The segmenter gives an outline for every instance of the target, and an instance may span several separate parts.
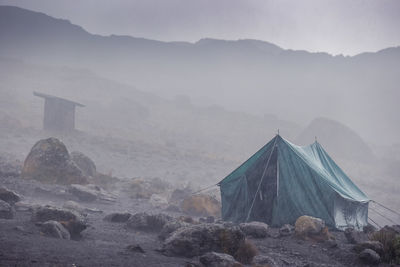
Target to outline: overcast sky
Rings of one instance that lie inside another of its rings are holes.
[[[82,0],[76,1],[70,0],[0,0],[0,5],[14,5],[37,11],[43,12],[54,17],[68,19],[73,23],[81,26],[90,32],[105,35],[116,34],[168,41],[187,41],[194,42],[205,37],[224,39],[239,39],[252,38],[271,42],[288,49],[302,49],[312,51],[321,51],[337,54],[351,55],[366,51],[376,51],[387,47],[400,45],[400,0],[238,0]]]

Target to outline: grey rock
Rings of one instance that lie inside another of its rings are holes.
[[[145,252],[142,247],[136,244],[132,244],[134,245],[129,245],[125,248],[129,251],[132,252],[145,253]]]
[[[60,223],[56,221],[51,220],[46,222],[45,222],[41,225],[40,230],[41,232],[47,236],[48,236],[61,239],[70,239],[70,234],[68,230]]]
[[[94,162],[89,157],[82,153],[77,151],[73,151],[70,155],[73,162],[80,168],[84,175],[88,176],[95,177],[97,172],[96,171],[96,166]]]
[[[123,223],[127,222],[132,215],[129,213],[111,213],[104,217],[105,222],[106,221],[119,223]]]
[[[161,231],[165,224],[173,220],[173,218],[167,215],[163,214],[148,214],[144,212],[142,213],[138,213],[131,216],[127,222],[127,226],[130,228],[138,230],[148,231],[153,232],[157,232]]]
[[[0,188],[0,200],[2,200],[6,202],[11,205],[12,205],[21,200],[21,197],[17,194],[16,193],[5,188]]]
[[[12,206],[6,202],[2,200],[0,200],[0,219],[13,219],[14,217],[15,212]]]
[[[186,227],[182,227],[177,230],[163,242],[163,248],[164,254],[171,256],[180,256],[191,257],[201,255],[208,252],[222,252],[234,255],[238,249],[240,247],[244,244],[245,236],[238,226],[226,227],[220,224],[201,224],[197,225],[191,225]]]
[[[279,235],[282,236],[288,236],[293,234],[295,229],[294,226],[293,226],[289,224],[284,224],[279,230]]]
[[[70,234],[72,239],[76,239],[80,237],[80,233],[87,228],[87,224],[85,220],[77,213],[69,210],[57,208],[49,206],[42,206],[34,209],[31,220],[34,222],[44,222],[52,220],[60,223],[68,230]]]
[[[211,267],[227,267],[242,266],[240,263],[235,260],[232,256],[228,254],[212,252],[208,252],[200,257],[199,261],[206,266]]]
[[[82,201],[86,201],[88,202],[96,200],[98,197],[99,192],[93,189],[86,186],[81,185],[77,184],[73,184],[69,187],[68,191]]]
[[[258,222],[254,221],[255,222],[243,223],[239,224],[240,229],[247,235],[256,238],[264,238],[268,236],[268,225],[262,222]]]
[[[370,264],[378,264],[380,261],[380,256],[374,250],[370,249],[365,249],[359,254],[359,258],[365,263]]]
[[[365,249],[371,249],[378,253],[379,255],[383,255],[384,249],[383,245],[381,242],[377,241],[367,241],[362,243],[356,244],[352,249],[358,253],[362,252]]]
[[[157,236],[162,240],[164,240],[168,238],[171,234],[177,230],[182,227],[188,226],[190,224],[182,221],[178,221],[172,220],[174,221],[167,222],[163,227],[159,235]]]

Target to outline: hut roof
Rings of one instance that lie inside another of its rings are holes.
[[[76,106],[83,107],[85,107],[86,106],[77,102],[62,98],[46,94],[33,91],[35,92],[32,93],[36,96],[41,97],[47,99],[55,99],[65,101],[70,103]]]

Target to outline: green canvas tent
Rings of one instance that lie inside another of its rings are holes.
[[[360,229],[367,224],[369,199],[336,164],[317,141],[309,146],[296,146],[278,135],[219,183],[222,203],[222,216],[224,220],[236,222],[261,221],[274,226],[280,226],[287,223],[293,224],[299,216],[306,215],[322,218],[328,226],[338,229],[344,229],[350,227]]]

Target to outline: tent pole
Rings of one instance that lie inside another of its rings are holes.
[[[276,136],[275,139],[273,146],[273,147],[267,161],[266,166],[264,170],[261,178],[254,196],[248,213],[246,218],[245,222],[248,222],[252,209],[254,205],[257,194],[259,191],[263,180],[267,170],[271,157],[276,146],[277,138],[279,136]]]

